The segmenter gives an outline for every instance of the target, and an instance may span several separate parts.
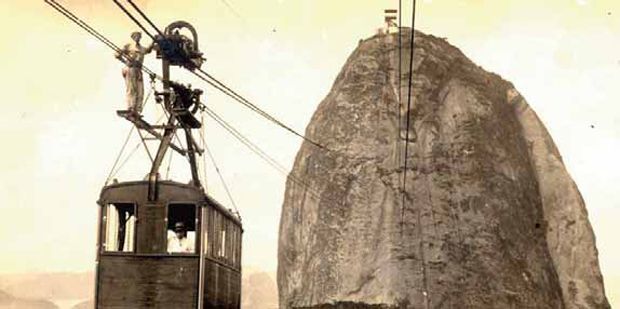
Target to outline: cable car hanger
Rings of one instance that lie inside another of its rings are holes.
[[[179,64],[202,80],[248,108],[268,120],[317,147],[323,149],[327,149],[326,147],[312,140],[283,123],[260,108],[221,82],[201,68],[197,63],[191,63],[180,59]],[[197,50],[197,37],[195,29],[188,23],[181,21],[176,22],[170,25],[162,32],[132,0],[126,0],[138,13],[159,35],[154,35],[149,32],[144,25],[143,25],[117,0],[112,1],[137,25],[147,34],[165,50],[168,46],[173,45],[168,39],[170,35],[169,31],[174,30],[171,28],[187,28],[191,31],[194,38],[194,46],[196,52]]]
[[[332,151],[322,145],[311,140],[287,126],[230,88],[199,67],[203,62],[202,54],[198,51],[196,42],[197,38],[195,30],[187,23],[182,21],[173,23],[163,32],[156,27],[152,22],[131,0],[127,0],[158,34],[152,35],[118,0],[113,1],[148,35],[167,47],[159,57],[168,55],[176,50],[181,53],[185,53],[188,62],[179,57],[175,60],[178,65],[186,69],[216,89],[258,114],[290,132],[302,138],[318,148],[327,151]],[[308,189],[310,194],[318,196],[318,192],[307,183],[295,176],[265,152],[238,131],[207,106],[198,101],[194,106],[214,120],[228,132],[262,159],[285,176],[289,180]],[[130,59],[122,53],[119,47],[60,4],[54,0],[43,0],[50,6],[96,38],[108,47],[121,55],[118,60],[125,63]],[[148,132],[156,138],[162,140],[162,136],[154,130],[148,130],[155,128],[170,128],[170,125],[158,126],[151,126],[139,117],[132,114],[124,114],[119,115],[133,122],[135,126]],[[164,40],[166,32],[174,34],[173,30],[177,30],[181,28],[188,28],[192,34],[194,40],[191,45],[177,37],[170,41]],[[148,74],[152,80],[156,79],[163,83],[165,79],[143,64],[140,69]],[[169,146],[183,156],[188,153],[185,149],[170,143]],[[185,86],[179,83],[168,81],[167,84],[174,88],[180,89]],[[168,92],[164,91],[155,96],[169,96]],[[187,145],[197,146],[196,142],[192,140]],[[194,151],[203,152],[198,147],[194,147]],[[183,45],[189,48],[183,50]],[[193,113],[197,110],[193,108],[191,112]]]

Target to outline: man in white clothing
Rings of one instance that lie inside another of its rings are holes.
[[[142,73],[142,66],[145,55],[151,52],[153,48],[153,43],[147,47],[140,46],[141,32],[133,32],[131,35],[132,42],[125,45],[121,51],[116,54],[116,57],[124,61],[127,66],[121,71],[126,83],[126,97],[128,110],[140,114],[142,107],[142,102],[144,94],[143,78]]]
[[[187,234],[187,230],[185,224],[182,222],[176,222],[174,228],[174,234],[168,237],[168,242],[167,249],[168,253],[194,253],[194,243],[188,239]]]

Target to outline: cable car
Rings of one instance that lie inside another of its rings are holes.
[[[192,308],[240,308],[241,278],[241,253],[242,227],[240,217],[222,206],[205,192],[198,177],[196,155],[203,152],[193,138],[192,130],[201,128],[202,124],[194,115],[203,106],[200,101],[201,91],[170,80],[170,66],[176,65],[191,69],[199,67],[203,60],[197,49],[196,31],[187,22],[175,22],[166,28],[163,35],[157,37],[157,58],[162,59],[163,71],[163,91],[155,93],[157,102],[164,108],[166,117],[165,125],[151,125],[139,114],[134,111],[117,111],[118,115],[130,121],[141,132],[150,133],[150,138],[159,140],[159,149],[152,159],[151,169],[146,180],[113,183],[103,187],[98,201],[99,209],[99,221],[97,255],[95,303],[96,308],[173,308],[177,309]],[[192,176],[189,184],[159,179],[159,169],[167,150],[175,151],[188,158]],[[186,146],[172,142],[177,130],[184,131]],[[193,40],[179,34],[179,28],[188,28],[194,36]]]
[[[173,22],[162,32],[132,0],[126,0],[156,34],[152,34],[119,0],[113,0],[115,4],[152,39],[157,47],[157,58],[162,60],[162,77],[156,74],[144,65],[136,66],[135,59],[116,57],[128,65],[127,76],[136,76],[134,69],[147,73],[154,84],[155,77],[163,84],[163,91],[155,94],[156,100],[164,109],[165,123],[151,125],[136,111],[117,111],[118,115],[130,121],[138,130],[144,145],[146,139],[159,139],[159,147],[154,157],[147,151],[151,160],[151,169],[145,180],[105,184],[98,200],[99,210],[95,302],[95,308],[240,308],[242,229],[241,220],[238,214],[224,208],[205,192],[198,177],[196,155],[204,153],[192,136],[192,130],[200,128],[202,124],[194,115],[198,110],[203,111],[235,138],[268,163],[282,172],[284,168],[200,101],[201,91],[170,80],[170,66],[176,66],[184,68],[214,88],[268,120],[319,148],[327,150],[324,146],[306,137],[267,113],[200,68],[205,60],[198,48],[197,33],[191,24],[183,21]],[[160,180],[159,170],[167,150],[175,151],[188,159],[193,179],[188,184],[169,180]],[[121,51],[119,47],[55,0],[44,0],[48,5],[117,53]],[[180,129],[185,133],[186,146],[181,145],[175,132]],[[307,187],[291,173],[286,178]],[[181,33],[182,29],[189,30],[191,38]],[[177,137],[178,145],[172,142],[173,137]],[[144,139],[143,133],[150,135]]]
[[[99,201],[100,211],[96,280],[96,308],[239,308],[241,285],[241,243],[242,229],[240,220],[197,187],[172,181],[158,182],[159,195],[155,201],[148,200],[148,180],[111,184],[102,189]],[[176,233],[185,233],[188,244],[185,251],[175,248],[171,242]]]

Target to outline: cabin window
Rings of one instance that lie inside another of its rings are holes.
[[[233,265],[232,250],[234,245],[233,240],[233,229],[234,225],[229,218],[223,215],[218,213],[218,223],[216,227],[216,232],[218,235],[217,254],[217,258],[229,265]]]
[[[205,224],[203,239],[204,253],[207,257],[211,255],[210,243],[211,245],[212,240],[210,240],[212,233],[210,230],[213,223],[212,220],[212,214],[213,212],[210,207],[206,206],[201,210],[206,213],[205,214],[203,218],[205,219]]]
[[[215,258],[222,260],[225,258],[226,238],[225,223],[226,225],[226,217],[220,213],[216,211],[215,214],[215,220],[214,233],[215,239],[214,248]]]
[[[219,249],[219,256],[225,259],[226,257],[226,246],[228,242],[227,241],[227,232],[225,228],[227,224],[226,223],[228,222],[224,221],[223,220],[222,228],[220,232],[221,234],[221,245]]]
[[[212,245],[213,251],[213,257],[218,258],[219,258],[219,249],[221,245],[221,235],[220,231],[221,219],[221,215],[218,211],[214,211],[214,225],[212,229],[213,231],[213,237],[214,241]]]
[[[206,256],[216,259],[221,262],[234,267],[239,267],[241,254],[240,252],[241,246],[241,229],[228,217],[221,213],[217,210],[206,206],[205,211],[207,211],[206,218],[207,222],[204,234],[204,244]]]
[[[226,260],[229,265],[233,265],[232,250],[233,246],[234,248],[233,235],[232,230],[233,226],[232,222],[230,220],[226,220],[226,227],[225,231],[226,235],[226,242],[227,246],[225,250],[225,252]]]
[[[118,203],[114,204],[109,204],[104,206],[103,214],[103,225],[105,228],[103,243],[103,249],[107,252],[134,252],[134,240],[136,219],[135,212],[135,208],[134,204]]]
[[[167,229],[167,253],[195,253],[196,233],[196,206],[193,204],[168,204]]]

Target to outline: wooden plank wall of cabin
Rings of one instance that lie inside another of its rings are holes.
[[[138,234],[137,249],[137,253],[167,253],[166,226],[165,222],[166,216],[166,209],[163,205],[148,204],[139,206],[138,215],[139,220],[137,224]]]
[[[209,308],[236,309],[240,308],[241,278],[239,272],[229,268],[211,260],[205,260],[205,297],[204,308]]]
[[[230,296],[232,304],[232,308],[236,309],[240,308],[241,292],[241,274],[238,272],[231,271],[230,274],[230,287],[231,291]]]
[[[218,269],[219,273],[218,277],[220,278],[219,283],[219,294],[218,292],[219,303],[223,305],[226,308],[231,308],[229,300],[230,290],[230,271],[227,267],[219,266]]]
[[[204,308],[215,308],[217,305],[217,301],[218,279],[217,264],[209,260],[205,260],[205,283]]]
[[[102,256],[100,261],[99,286],[99,291],[97,308],[102,309],[113,308],[117,309],[124,308],[162,308],[195,309],[197,305],[197,295],[199,263],[199,257],[170,257],[116,256]]]

